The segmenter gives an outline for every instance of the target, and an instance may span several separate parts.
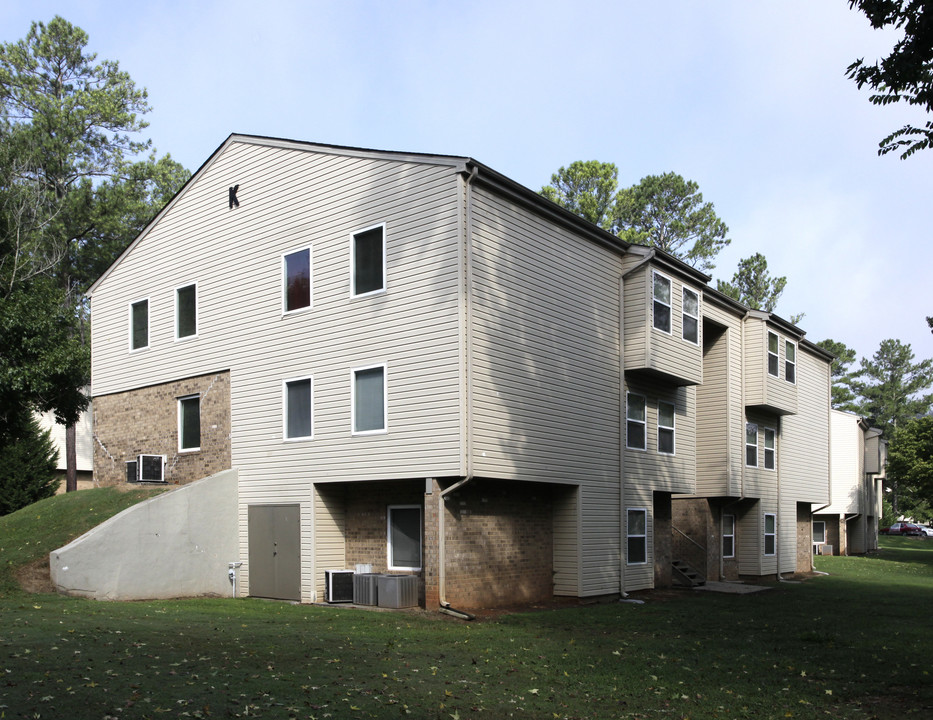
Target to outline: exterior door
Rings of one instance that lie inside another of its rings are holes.
[[[301,601],[300,567],[300,506],[296,504],[282,505],[252,505],[248,507],[249,583],[249,594],[256,597]]]

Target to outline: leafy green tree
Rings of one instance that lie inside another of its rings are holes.
[[[56,471],[57,453],[48,430],[42,430],[36,419],[27,412],[19,415],[15,420],[12,431],[0,445],[0,516],[8,514],[39,500],[54,495],[59,483]]]
[[[614,164],[594,161],[575,161],[565,168],[561,167],[558,172],[552,175],[550,185],[543,187],[540,194],[590,222],[612,232],[612,217],[611,212],[616,199],[618,170]]]
[[[712,202],[704,202],[698,184],[672,172],[644,177],[638,184],[619,192],[613,212],[613,226],[621,238],[629,242],[652,246],[677,257],[706,273],[713,268],[716,255],[732,241],[726,237],[729,228],[716,214]]]
[[[786,277],[772,277],[769,272],[766,258],[763,254],[757,253],[752,256],[741,260],[731,282],[717,281],[717,290],[743,303],[753,309],[769,312],[773,312],[786,285]]]
[[[44,307],[53,290],[48,284],[28,282],[38,272],[54,279],[57,294],[71,320],[72,333],[83,340],[86,307],[82,295],[89,285],[117,256],[189,176],[186,170],[166,156],[158,160],[153,153],[143,160],[132,159],[150,148],[150,141],[135,138],[148,125],[140,116],[150,110],[147,96],[114,61],[96,62],[96,55],[86,51],[88,35],[59,16],[47,23],[33,23],[25,39],[0,45],[0,133],[5,147],[0,192],[4,212],[0,250],[0,283],[19,299],[38,294],[33,301]],[[90,379],[87,352],[73,355],[75,365],[67,380],[81,387]],[[64,382],[66,377],[52,371],[55,362],[45,363],[38,344],[32,344],[36,372],[49,368],[49,377]],[[48,395],[34,396],[13,385],[0,390],[18,392],[24,403],[40,408],[47,406]],[[73,427],[68,427],[68,490],[76,488],[73,458]],[[61,417],[73,416],[71,403],[58,409]],[[31,330],[18,320],[10,325],[26,335]],[[18,341],[16,335],[0,336],[3,345]],[[52,396],[73,398],[73,393],[63,388]],[[45,351],[58,357],[51,345]]]
[[[927,359],[916,363],[911,346],[894,339],[883,340],[871,361],[862,358],[860,370],[855,374],[851,384],[853,390],[859,397],[859,411],[861,415],[872,419],[873,424],[882,430],[889,439],[898,426],[910,420],[929,413],[933,396],[929,391],[933,385],[933,360]]]
[[[846,76],[855,81],[859,89],[867,85],[873,94],[868,97],[873,104],[883,106],[900,102],[919,107],[929,113],[933,110],[933,2],[929,0],[850,0],[849,8],[857,8],[866,15],[874,29],[892,28],[902,32],[903,36],[896,44],[888,56],[870,65],[861,58],[850,64]],[[931,147],[933,143],[933,122],[928,121],[919,127],[908,124],[884,138],[879,144],[879,155],[901,150],[901,159],[905,159],[919,150]]]
[[[853,377],[851,366],[856,360],[856,351],[848,347],[843,343],[828,338],[815,344],[836,356],[831,365],[831,401],[832,407],[838,410],[843,410],[855,412],[857,409],[855,393],[852,391],[851,384]]]
[[[908,513],[919,520],[921,515],[927,518],[930,507],[933,503],[933,416],[928,415],[910,420],[898,427],[889,446],[887,469],[888,482],[899,489],[894,498],[899,499],[900,507],[894,507],[896,514]]]

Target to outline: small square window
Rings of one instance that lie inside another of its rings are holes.
[[[790,341],[785,341],[785,378],[787,382],[794,384],[796,383],[796,344]]]
[[[136,350],[143,349],[149,347],[149,303],[147,298],[130,304],[130,350]]]
[[[646,451],[646,400],[644,396],[628,392],[627,399],[626,416],[627,420],[626,427],[626,448]]]
[[[197,284],[190,284],[176,289],[175,301],[176,313],[176,339],[179,339],[196,336],[198,331],[197,302]]]
[[[291,312],[306,308],[311,306],[311,254],[310,247],[283,255],[283,272],[284,312]]]
[[[666,277],[654,271],[653,276],[653,327],[667,333],[671,333],[671,281]]]
[[[735,515],[723,515],[723,558],[731,558],[735,556]]]
[[[194,395],[178,399],[178,425],[179,451],[195,451],[200,449],[200,395]]]
[[[313,437],[313,429],[312,378],[307,378],[285,381],[285,439],[301,439]]]
[[[354,434],[369,434],[386,432],[386,365],[368,367],[352,370],[352,413],[353,417],[352,424]]]
[[[422,561],[421,555],[422,547],[422,522],[420,506],[388,506],[388,530],[387,535],[388,557],[388,570],[420,570]]]
[[[658,406],[658,452],[664,454],[675,454],[675,405],[664,401],[659,401]]]
[[[682,295],[683,297],[682,303],[683,327],[682,331],[683,339],[694,344],[699,344],[699,298],[698,294],[684,286]]]
[[[351,242],[351,295],[357,296],[375,293],[385,290],[385,226],[381,225],[353,234]]]
[[[768,373],[775,377],[779,377],[779,337],[774,333],[768,332]]]
[[[627,513],[627,564],[643,564],[647,562],[647,510],[643,508],[628,508]]]

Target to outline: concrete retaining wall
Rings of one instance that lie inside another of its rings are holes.
[[[51,580],[59,592],[104,600],[130,600],[201,596],[232,596],[232,585],[228,576],[228,563],[238,560],[237,521],[237,471],[227,470],[130,507],[67,545],[50,553]]]

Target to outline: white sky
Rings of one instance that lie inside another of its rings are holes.
[[[148,132],[160,154],[168,152],[193,172],[233,132],[377,149],[471,156],[536,191],[549,182],[552,173],[573,161],[594,159],[618,165],[621,187],[637,183],[644,175],[673,171],[695,181],[729,228],[732,245],[719,256],[714,276],[729,280],[739,259],[762,251],[772,274],[789,278],[778,314],[807,313],[800,325],[814,342],[831,336],[869,358],[887,337],[911,344],[918,359],[933,357],[933,338],[923,317],[933,314],[930,179],[933,149],[904,160],[876,156],[877,142],[891,130],[926,119],[905,107],[876,108],[844,73],[857,57],[873,60],[888,53],[897,36],[872,30],[863,14],[849,9],[847,0],[761,0],[557,1],[475,0],[460,3],[420,0],[353,1],[243,0],[116,2],[111,0],[3,1],[0,5],[0,42],[24,38],[32,20],[48,21],[57,13],[85,30],[99,59],[116,60],[151,97]]]

